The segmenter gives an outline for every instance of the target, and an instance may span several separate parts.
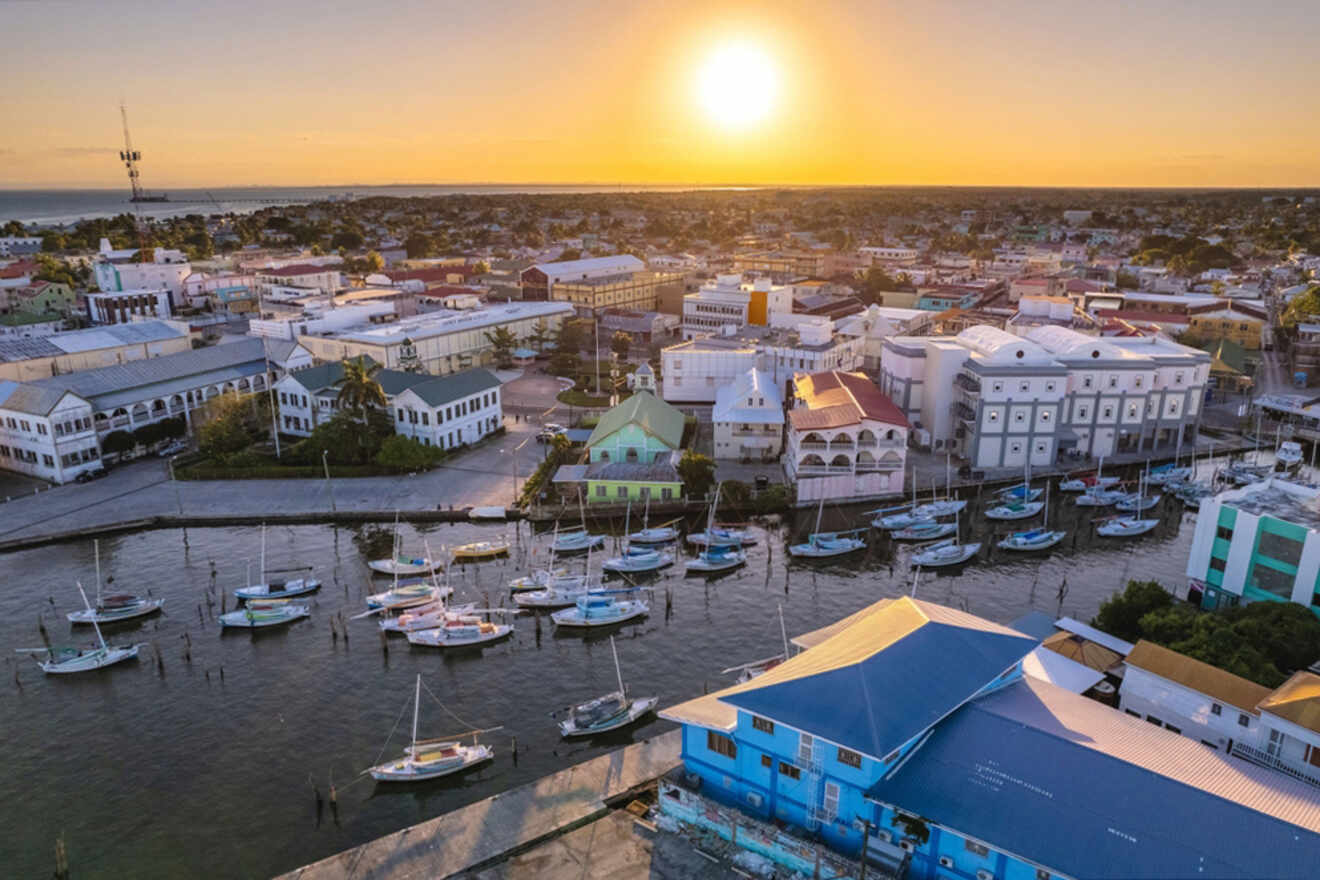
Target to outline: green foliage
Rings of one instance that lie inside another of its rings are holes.
[[[361,233],[356,230],[350,229],[344,229],[335,233],[331,240],[331,248],[336,250],[340,249],[357,250],[361,248],[365,242],[364,238]]]
[[[438,447],[425,445],[410,437],[396,434],[385,438],[382,442],[379,451],[375,457],[376,464],[403,472],[419,471],[428,469],[445,457],[444,451]]]
[[[349,465],[364,465],[375,461],[385,439],[393,434],[393,427],[387,414],[377,409],[367,409],[364,416],[349,410],[342,410],[327,421],[317,425],[310,436],[295,445],[291,453],[292,461],[320,465],[323,451],[328,452],[327,461],[332,464]]]
[[[500,367],[506,367],[512,363],[512,352],[517,343],[517,339],[514,333],[505,325],[499,325],[492,331],[485,331],[483,334],[486,340],[491,344],[495,361]]]
[[[757,513],[764,514],[786,510],[792,499],[792,494],[787,486],[780,484],[772,484],[758,494],[754,500],[755,509]]]
[[[577,260],[582,258],[581,250],[569,248],[563,251],[553,262],[564,262]]]
[[[107,434],[101,441],[102,452],[109,454],[120,454],[132,450],[136,444],[132,434],[123,430],[114,430]]]
[[[1115,285],[1121,290],[1135,290],[1139,288],[1140,284],[1139,278],[1135,274],[1120,270],[1116,274]]]
[[[627,333],[623,331],[616,331],[611,340],[611,349],[619,358],[626,358],[631,350],[632,342],[632,337]]]
[[[592,325],[590,321],[577,319],[563,321],[559,328],[556,340],[558,351],[576,356],[584,346],[589,345],[592,341]]]
[[[1296,296],[1291,300],[1281,316],[1281,323],[1286,327],[1293,327],[1299,323],[1309,321],[1314,315],[1320,315],[1320,285],[1314,285],[1302,293]]]
[[[474,272],[477,276],[489,274],[490,270],[490,264],[484,260],[478,260],[474,265]]]
[[[434,245],[432,239],[423,232],[415,231],[408,236],[404,244],[407,255],[410,259],[424,258],[434,253]]]
[[[384,260],[381,254],[375,250],[371,250],[366,254],[365,261],[365,268],[367,272],[372,273],[380,272],[384,267]]]
[[[78,286],[78,281],[70,267],[62,261],[45,253],[40,253],[34,256],[39,269],[33,275],[34,280],[39,280],[66,284],[72,287]]]
[[[380,364],[369,364],[364,357],[342,360],[344,374],[339,386],[337,401],[343,408],[359,412],[372,407],[385,408],[388,404],[388,400],[381,386],[372,376],[381,369]]]
[[[691,449],[685,449],[678,463],[677,470],[684,484],[688,497],[695,497],[704,496],[714,482],[715,464],[710,457],[697,453]]]
[[[553,375],[569,377],[577,375],[577,354],[564,351],[557,351],[549,360],[548,371]]]
[[[1152,611],[1165,609],[1173,605],[1174,597],[1155,581],[1135,581],[1130,581],[1122,594],[1115,594],[1101,604],[1098,614],[1092,621],[1092,625],[1101,630],[1129,642],[1136,642],[1142,635],[1140,621],[1143,616]]]
[[[550,444],[545,458],[533,473],[528,477],[521,490],[518,501],[519,507],[524,507],[533,503],[561,465],[567,462],[571,456],[571,442],[562,434],[554,437]]]

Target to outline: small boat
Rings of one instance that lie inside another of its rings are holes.
[[[722,670],[721,675],[738,673],[737,684],[743,684],[774,668],[784,662],[789,656],[789,644],[786,634],[782,603],[777,606],[783,644],[783,653]]]
[[[942,567],[962,564],[976,555],[981,547],[981,542],[960,543],[952,538],[925,547],[913,555],[912,560],[913,565],[924,567]]]
[[[1281,463],[1287,468],[1293,467],[1301,463],[1303,459],[1303,451],[1300,443],[1293,441],[1284,441],[1278,448],[1275,455],[1277,462]]]
[[[704,530],[687,535],[687,542],[698,546],[717,547],[754,546],[757,542],[756,535],[746,528],[725,526],[713,526]]]
[[[371,570],[380,574],[389,575],[409,576],[429,574],[436,569],[443,567],[443,562],[439,560],[432,560],[425,557],[412,557],[404,555],[399,555],[389,559],[374,560],[368,561],[367,565]]]
[[[310,615],[309,606],[298,604],[275,604],[271,602],[258,607],[251,606],[219,616],[222,627],[257,629],[288,624]]]
[[[556,626],[565,627],[584,628],[613,625],[644,617],[649,613],[649,606],[645,601],[635,599],[619,600],[610,595],[591,593],[578,598],[573,607],[555,612],[550,617]]]
[[[476,521],[501,521],[507,519],[507,510],[502,506],[480,506],[472,508],[469,512],[469,519]]]
[[[873,527],[883,530],[894,530],[907,528],[915,525],[933,522],[933,519],[920,517],[910,511],[879,516],[871,521]]]
[[[957,529],[956,523],[940,523],[927,520],[910,527],[892,532],[892,536],[895,540],[904,541],[923,541],[939,539],[955,533]]]
[[[1037,529],[1032,531],[1017,532],[998,542],[997,546],[1002,549],[1016,551],[1032,551],[1048,549],[1059,543],[1066,535],[1066,531],[1055,531],[1047,529]]]
[[[687,563],[684,574],[705,574],[721,572],[731,570],[745,564],[747,560],[746,552],[737,545],[719,545],[707,547],[699,553],[697,557]]]
[[[1159,523],[1159,519],[1139,519],[1127,517],[1117,517],[1097,523],[1097,533],[1102,536],[1109,537],[1127,537],[1145,534],[1153,530]]]
[[[85,648],[71,646],[48,648],[17,649],[15,653],[36,654],[45,653],[47,659],[37,661],[41,669],[48,674],[64,674],[91,671],[136,658],[142,645],[138,644],[115,646],[107,646],[94,614],[86,620],[93,626],[97,639],[97,646]],[[78,588],[88,612],[93,609],[80,583]]]
[[[807,542],[789,546],[788,551],[792,556],[802,558],[829,558],[848,554],[865,548],[866,543],[854,533],[812,533]]]
[[[389,590],[366,596],[366,602],[369,608],[377,609],[394,610],[424,605],[445,598],[452,594],[452,588],[436,586],[424,580],[415,580],[402,583]]]
[[[289,580],[272,580],[266,583],[252,585],[236,589],[235,594],[239,599],[246,600],[279,599],[290,598],[307,594],[318,590],[321,586],[320,581],[310,578],[297,578]]]
[[[602,589],[598,581],[590,584],[584,583],[578,586],[562,587],[552,587],[542,590],[523,592],[514,595],[513,602],[521,608],[532,608],[553,609],[566,608],[575,605],[579,598],[595,593],[604,594],[610,592]]]
[[[1186,507],[1194,510],[1198,510],[1202,499],[1213,494],[1211,488],[1205,484],[1188,482],[1180,485],[1172,490],[1172,494],[1181,500]]]
[[[1239,462],[1228,465],[1221,469],[1219,476],[1228,481],[1232,482],[1236,485],[1243,486],[1262,481],[1269,475],[1269,469],[1264,465],[1250,465]]]
[[[940,499],[917,507],[913,512],[914,517],[923,520],[930,520],[958,514],[966,507],[967,501],[959,499]]]
[[[642,573],[654,571],[673,564],[674,558],[672,553],[647,547],[628,547],[623,556],[606,559],[602,564],[602,570],[619,573]]]
[[[996,520],[1019,520],[1034,517],[1043,509],[1043,503],[1038,501],[1030,502],[1010,502],[997,505],[986,510],[984,515],[989,519]]]
[[[1064,492],[1084,492],[1094,488],[1105,489],[1109,488],[1121,481],[1119,476],[1101,476],[1094,474],[1061,481],[1058,488]]]
[[[1188,467],[1180,467],[1178,468],[1168,468],[1150,471],[1146,479],[1148,485],[1166,485],[1182,483],[1192,475],[1192,469]]]
[[[560,568],[558,569],[535,569],[528,575],[513,579],[509,583],[510,590],[515,593],[538,590],[556,587],[568,587],[584,584],[587,576],[583,574],[569,574],[568,569]]]
[[[643,528],[636,532],[629,532],[626,536],[630,544],[650,544],[665,543],[676,540],[680,534],[676,524],[682,519],[676,519],[664,524],[654,527],[649,527],[649,510],[650,494],[648,493],[645,506],[643,520]]]
[[[396,616],[384,618],[379,622],[380,630],[392,633],[405,633],[439,627],[452,615],[471,615],[476,609],[475,602],[459,606],[447,606],[441,602],[408,609]]]
[[[1119,510],[1126,512],[1141,512],[1156,506],[1162,498],[1161,494],[1147,495],[1145,491],[1145,476],[1138,480],[1138,490],[1136,494],[1130,494],[1116,502],[1115,506]],[[1170,469],[1165,469],[1164,474],[1172,473]]]
[[[508,637],[513,632],[513,626],[506,624],[498,624],[482,620],[474,614],[456,614],[448,617],[441,626],[424,630],[408,632],[407,639],[410,644],[428,647],[450,648],[467,647],[493,642]]]
[[[1127,497],[1127,493],[1120,490],[1092,488],[1075,497],[1074,502],[1077,506],[1090,507],[1105,507],[1110,506]]]
[[[1036,501],[1042,494],[1044,489],[1038,488],[1032,488],[1026,485],[1018,485],[1003,490],[997,493],[999,498],[1011,503],[1022,503]]]
[[[420,700],[421,678],[418,674],[417,679],[411,742],[401,758],[371,767],[367,772],[379,782],[409,782],[422,781],[452,774],[486,762],[493,758],[493,750],[490,746],[477,744],[477,735],[499,729],[472,731],[458,736],[473,735],[473,746],[460,745],[458,738],[418,740],[417,733]]]
[[[453,558],[460,561],[478,561],[490,559],[508,553],[511,545],[507,539],[498,539],[493,541],[479,541],[457,546],[453,551]]]
[[[125,593],[102,594],[102,582],[99,559],[99,540],[94,540],[94,549],[97,585],[96,590],[97,602],[92,606],[66,613],[67,619],[74,624],[105,623],[116,622],[153,614],[161,610],[164,602],[163,598],[144,597]]]
[[[633,699],[628,697],[622,678],[614,640],[612,635],[610,641],[615,664],[618,687],[616,691],[572,707],[567,718],[559,723],[560,734],[565,738],[588,736],[618,729],[632,724],[653,711],[658,702],[658,696]]]
[[[552,549],[556,554],[565,553],[582,552],[603,546],[606,539],[604,535],[589,534],[584,528],[577,530],[557,534],[552,542]]]

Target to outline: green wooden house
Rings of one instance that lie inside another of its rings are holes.
[[[682,412],[648,392],[641,391],[604,413],[587,441],[589,462],[617,462],[648,464],[660,459],[667,459],[670,453],[680,448],[686,421]]]

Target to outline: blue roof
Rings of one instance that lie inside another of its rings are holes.
[[[1277,772],[1257,767],[1058,687],[1028,678],[967,704],[935,728],[933,734],[890,777],[877,783],[868,795],[1044,867],[1080,878],[1299,878],[1316,876],[1320,853],[1320,792]]]
[[[1054,617],[1039,611],[1031,611],[1015,620],[1009,624],[1010,628],[1031,636],[1041,641],[1053,635],[1059,631],[1054,622]]]
[[[1039,644],[1035,639],[962,612],[904,597],[876,608],[836,634],[748,684],[718,693],[719,700],[878,759],[886,756],[934,724],[1018,662]]]

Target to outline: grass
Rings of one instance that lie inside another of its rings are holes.
[[[570,389],[561,392],[557,395],[557,399],[562,402],[573,406],[609,408],[610,404],[610,399],[608,395],[598,397],[575,389]],[[628,398],[631,394],[624,393],[619,396],[620,403]]]

